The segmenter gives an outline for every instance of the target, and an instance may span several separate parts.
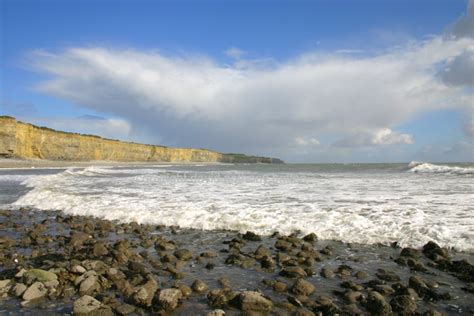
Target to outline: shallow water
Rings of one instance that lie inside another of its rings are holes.
[[[71,214],[96,216],[120,221],[170,225],[208,230],[227,229],[243,232],[249,230],[262,234],[270,234],[275,231],[287,234],[297,230],[306,233],[315,232],[320,238],[369,244],[398,242],[402,246],[420,247],[431,239],[443,246],[470,252],[474,251],[474,164],[436,165],[424,163],[405,164],[371,164],[259,165],[205,165],[177,166],[169,165],[126,167],[95,167],[62,169],[0,170],[0,204],[17,207],[28,206],[40,209],[59,209]]]

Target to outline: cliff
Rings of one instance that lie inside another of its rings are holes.
[[[237,163],[254,162],[271,163],[273,159],[264,157],[254,157],[232,154],[225,154],[203,149],[173,148],[161,146],[148,145],[101,138],[97,136],[62,132],[21,122],[12,117],[2,116],[0,120],[0,157],[11,158],[37,159],[79,161],[135,161],[164,162],[232,162]],[[244,157],[248,157],[247,161]]]

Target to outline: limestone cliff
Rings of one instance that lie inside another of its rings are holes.
[[[14,158],[83,161],[99,160],[108,161],[138,161],[161,162],[256,162],[271,163],[273,159],[262,157],[250,157],[243,155],[225,154],[203,149],[172,148],[161,146],[146,145],[107,139],[96,136],[62,132],[17,121],[15,118],[2,116],[0,120],[0,157]],[[241,157],[249,157],[248,161]]]

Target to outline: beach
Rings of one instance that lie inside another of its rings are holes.
[[[3,210],[0,214],[2,224],[0,286],[2,296],[0,313],[14,315],[23,313],[44,314],[81,314],[87,307],[82,306],[84,299],[95,297],[88,315],[113,314],[220,315],[258,315],[368,314],[387,315],[394,313],[437,315],[446,314],[472,314],[473,278],[472,254],[449,251],[431,243],[420,249],[355,244],[319,240],[315,234],[300,236],[296,234],[285,236],[276,233],[271,236],[259,236],[250,232],[244,234],[228,231],[206,231],[160,226],[118,223],[90,217],[70,216],[58,211],[38,211],[24,209],[15,211]]]
[[[211,164],[76,164],[26,165],[0,169],[0,294],[0,314],[14,315],[21,314],[129,315],[142,314],[187,315],[334,315],[374,314],[469,315],[473,313],[474,254],[472,244],[472,166],[468,164],[450,164],[440,165],[414,162],[409,164],[241,165]]]

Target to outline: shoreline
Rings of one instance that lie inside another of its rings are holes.
[[[241,234],[231,231],[209,231],[113,222],[90,217],[67,215],[59,211],[36,211],[25,209],[0,211],[0,297],[0,312],[19,312],[74,313],[79,315],[151,313],[179,315],[222,315],[221,309],[226,315],[253,314],[299,315],[330,314],[365,314],[416,313],[429,315],[452,314],[468,314],[473,312],[474,285],[473,254],[449,251],[430,242],[422,249],[401,248],[378,245],[363,245],[316,239],[316,235],[260,236],[251,233]],[[83,313],[80,304],[88,300],[96,310]]]
[[[56,160],[30,159],[22,159],[0,158],[0,170],[5,169],[18,169],[41,168],[47,168],[56,169],[76,167],[79,168],[83,168],[96,166],[101,167],[110,167],[133,166],[139,166],[182,165],[224,165],[227,163],[213,162],[161,162],[123,161],[78,161]]]

